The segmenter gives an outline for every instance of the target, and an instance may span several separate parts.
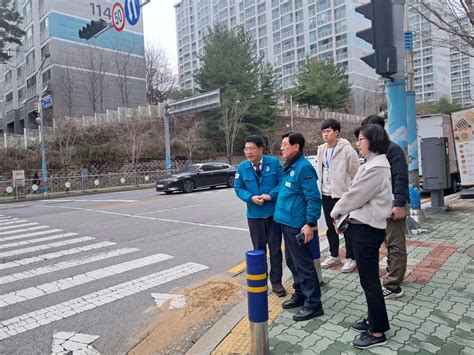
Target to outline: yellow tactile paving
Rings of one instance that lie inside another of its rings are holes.
[[[250,352],[250,327],[248,317],[244,316],[241,320],[221,342],[212,353],[213,355],[230,354],[245,354]],[[287,296],[282,298],[278,297],[273,293],[270,293],[268,297],[269,311],[269,318],[268,323],[269,327],[273,320],[282,312],[281,304],[286,300],[290,298],[292,287],[292,281],[288,281],[283,284],[287,291]]]

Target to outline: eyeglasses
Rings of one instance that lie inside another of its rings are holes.
[[[292,144],[286,143],[282,143],[281,146],[281,148],[285,148],[291,145]]]
[[[358,138],[357,142],[360,142],[364,140],[367,140],[367,138],[363,137],[359,138]]]
[[[242,150],[245,152],[249,152],[254,151],[258,149],[257,147],[247,147]]]

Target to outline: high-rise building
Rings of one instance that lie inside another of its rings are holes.
[[[23,128],[36,128],[37,106],[39,96],[51,95],[53,106],[44,110],[45,125],[52,125],[52,120],[67,116],[91,115],[122,106],[138,106],[146,103],[144,52],[143,24],[141,19],[135,26],[126,25],[124,31],[116,32],[112,27],[97,38],[88,41],[79,38],[78,31],[92,20],[103,19],[111,23],[112,7],[115,1],[107,0],[79,0],[75,1],[47,0],[15,0],[12,5],[23,17],[22,27],[26,32],[21,45],[8,45],[12,58],[0,66],[0,129],[17,133],[23,133]]]
[[[355,112],[361,114],[373,113],[379,103],[380,97],[377,93],[378,89],[378,78],[374,70],[361,61],[360,57],[371,52],[371,46],[354,35],[357,31],[370,26],[369,22],[360,15],[355,13],[354,8],[365,1],[344,0],[215,0],[182,0],[175,5],[177,27],[179,83],[184,88],[193,88],[195,85],[193,77],[200,68],[199,58],[203,53],[204,39],[213,25],[224,24],[231,28],[242,25],[255,40],[257,53],[265,58],[274,68],[282,88],[287,89],[295,86],[295,76],[298,68],[306,57],[332,58],[335,62],[344,66],[352,85],[353,95],[353,107]]]

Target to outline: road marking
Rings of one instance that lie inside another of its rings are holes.
[[[40,285],[0,295],[0,308],[15,304],[50,294],[58,292],[74,287],[123,273],[140,268],[158,263],[172,258],[172,256],[164,254],[155,254],[150,256],[121,263],[79,274]]]
[[[100,337],[97,335],[92,335],[80,333],[66,332],[58,332],[53,335],[52,351],[51,355],[77,354],[92,355],[101,355],[98,351],[90,345],[89,345]]]
[[[104,252],[88,257],[64,261],[59,263],[37,268],[28,270],[21,272],[15,273],[0,277],[0,284],[4,284],[24,279],[70,268],[111,258],[118,256],[124,255],[139,251],[141,249],[133,248],[123,248]]]
[[[67,301],[48,307],[5,320],[0,321],[0,340],[6,339],[11,337],[53,322],[99,307],[163,284],[192,274],[209,268],[207,266],[195,263],[189,262],[178,266],[123,283]]]
[[[229,273],[233,273],[237,274],[241,272],[246,269],[246,262],[243,262],[235,266],[228,270]]]
[[[60,229],[51,229],[51,230],[36,232],[29,233],[12,236],[8,237],[0,238],[0,242],[8,241],[13,240],[26,238],[43,235],[57,232],[61,232],[64,230]]]
[[[43,261],[57,258],[68,255],[71,255],[83,252],[102,248],[116,245],[116,243],[110,242],[100,242],[93,244],[87,245],[80,247],[73,248],[41,255],[17,260],[5,263],[0,263],[0,270],[12,268],[24,265],[27,265]]]
[[[58,199],[58,202],[55,203],[68,202],[117,202],[130,203],[137,202],[140,200],[123,200],[105,199]],[[53,202],[49,204],[54,204],[54,202]]]
[[[429,197],[425,197],[427,198],[422,198],[420,201],[420,203],[425,203],[431,200],[431,198]]]
[[[0,221],[0,226],[10,225],[24,222],[29,222],[26,220],[22,220],[17,218],[13,218],[15,219],[10,220],[7,222],[1,223]]]
[[[80,238],[72,239],[64,241],[47,244],[40,245],[28,248],[18,249],[0,253],[0,258],[14,256],[38,251],[43,250],[59,247],[72,244],[80,243],[86,241],[94,240],[94,237],[82,237]]]
[[[156,213],[164,212],[169,211],[176,210],[180,209],[193,207],[200,206],[200,204],[195,204],[191,205],[172,208],[159,210],[143,213],[133,215],[135,216],[139,216]]]
[[[5,235],[19,233],[25,232],[42,229],[47,228],[49,228],[49,226],[35,226],[37,227],[21,228],[23,229],[12,230],[10,231],[0,232],[0,235]]]
[[[33,222],[32,223],[28,223],[17,225],[10,226],[4,227],[0,227],[0,230],[4,230],[17,228],[30,226],[34,225],[38,225],[40,223]]]
[[[170,301],[168,309],[174,309],[183,308],[186,304],[186,300],[184,295],[175,294],[159,293],[152,293],[151,295],[154,299],[157,306],[160,307],[166,302],[169,300]]]
[[[52,240],[57,239],[65,238],[78,235],[78,233],[61,233],[63,234],[58,234],[46,237],[28,240],[0,245],[0,249],[5,249],[14,247],[18,247],[26,245],[38,243]]]
[[[241,231],[248,232],[248,228],[244,228],[225,226],[200,223],[168,219],[161,218],[149,217],[138,215],[133,215],[121,213],[99,210],[88,208],[71,207],[61,206],[53,206],[41,205],[41,207],[52,208],[57,208],[79,210],[86,211],[119,216],[133,218],[138,218],[150,220],[166,222],[182,224],[205,227],[221,229]]]
[[[14,218],[10,216],[2,216],[1,218],[0,216],[0,221],[3,221]]]

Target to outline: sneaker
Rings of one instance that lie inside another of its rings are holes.
[[[361,320],[352,324],[351,329],[360,333],[362,333],[368,331],[369,331],[369,325],[367,319],[365,319],[365,318]]]
[[[374,336],[369,332],[368,331],[361,334],[360,337],[356,338],[353,342],[354,347],[361,349],[367,349],[378,346],[384,345],[388,342],[387,341],[385,334],[381,334],[383,335],[379,337]]]
[[[341,262],[340,258],[338,257],[334,257],[330,256],[321,263],[321,268],[326,269],[334,265],[340,264]]]
[[[383,295],[385,299],[398,298],[403,296],[404,292],[402,288],[398,287],[398,289],[393,291],[385,287],[382,287]]]
[[[342,272],[345,273],[349,273],[353,271],[356,267],[356,261],[352,259],[346,259],[342,268]]]

